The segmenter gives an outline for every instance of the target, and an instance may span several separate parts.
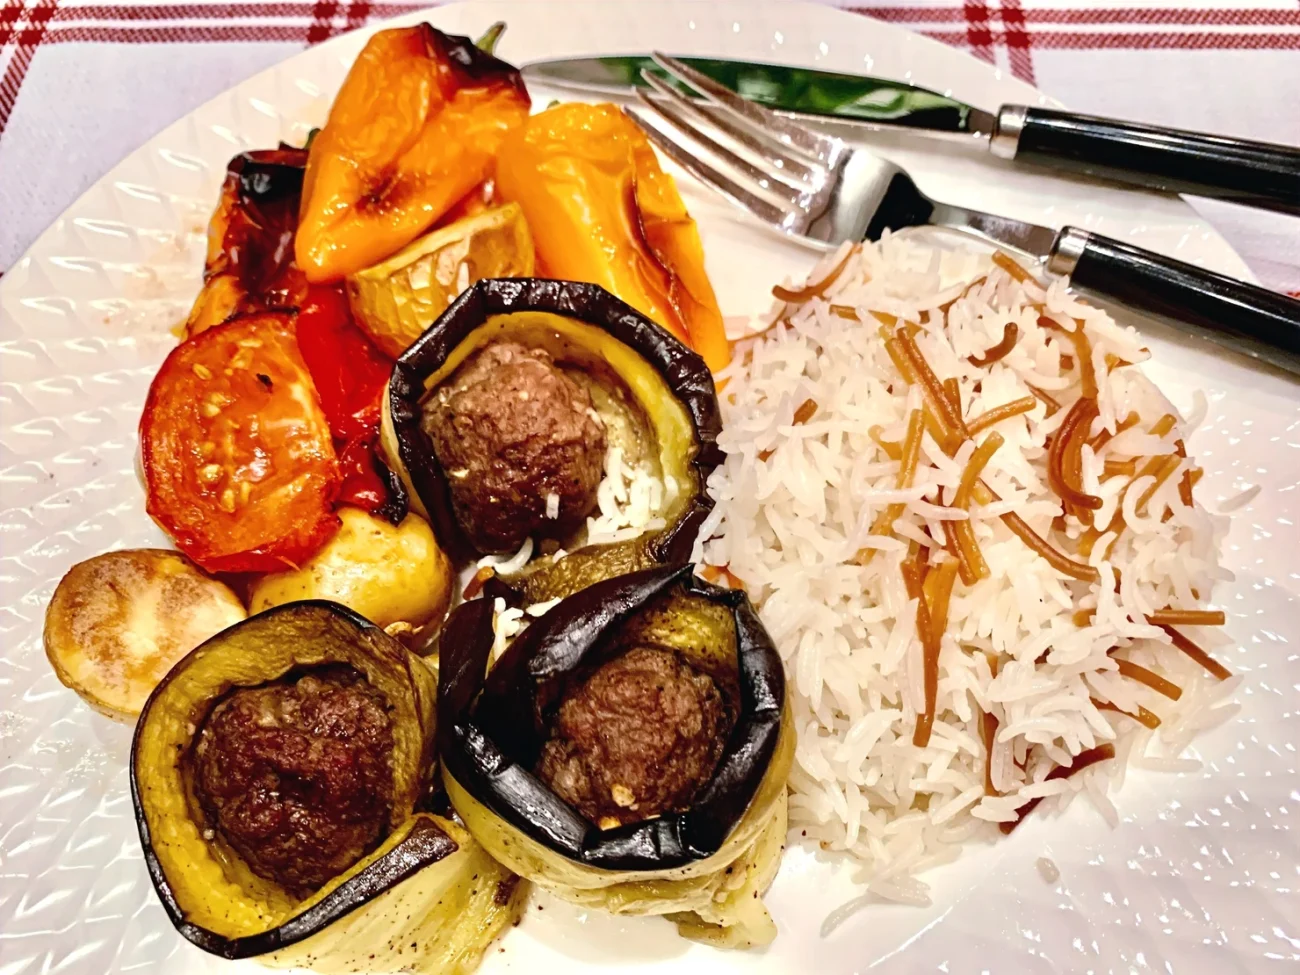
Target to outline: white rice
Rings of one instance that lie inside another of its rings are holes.
[[[505,599],[498,597],[494,600],[494,614],[493,619],[494,641],[490,656],[493,661],[497,660],[509,645],[510,641],[522,631],[528,624],[524,609],[507,607]]]
[[[605,475],[597,490],[597,514],[587,519],[587,544],[605,544],[633,539],[646,532],[664,528],[666,523],[661,514],[666,505],[665,485],[659,477],[642,465],[633,466],[625,463],[622,449],[612,445],[607,450],[604,465]]]
[[[1186,774],[1200,765],[1181,755],[1197,732],[1231,716],[1220,685],[1142,618],[1157,607],[1204,607],[1216,581],[1231,577],[1217,563],[1227,519],[1181,503],[1176,484],[1193,461],[1185,459],[1139,514],[1123,477],[1104,476],[1106,459],[1171,455],[1189,430],[1181,423],[1163,438],[1147,432],[1159,416],[1178,413],[1137,367],[1107,370],[1107,353],[1133,363],[1148,357],[1138,333],[1069,295],[1064,282],[1019,284],[979,251],[930,247],[908,238],[892,237],[858,250],[824,296],[787,308],[778,304],[769,332],[740,340],[723,396],[725,462],[708,482],[717,505],[697,544],[697,559],[742,578],[786,661],[798,743],[790,781],[793,836],[851,855],[860,866],[867,893],[827,920],[828,929],[871,898],[925,904],[929,894],[915,872],[955,857],[964,842],[994,839],[1029,798],[1042,798],[1035,816],[1064,806],[1080,793],[1111,824],[1120,820],[1108,793],[1128,764]],[[926,435],[915,489],[896,489],[897,467],[867,433],[875,425],[888,440],[901,441],[908,413],[922,402],[896,371],[879,337],[873,310],[922,326],[915,340],[938,376],[959,378],[966,418],[1030,394],[1029,384],[1049,391],[1065,408],[1049,419],[1042,404],[995,427],[1005,439],[983,476],[1003,500],[968,515],[992,576],[955,587],[942,646],[934,733],[924,749],[911,743],[919,707],[923,707],[922,652],[899,566],[909,540],[932,546],[972,446],[950,458]],[[1063,537],[1051,525],[1063,509],[1047,478],[1047,442],[1080,392],[1077,368],[1062,372],[1060,356],[1076,354],[1066,335],[1037,325],[1040,312],[1072,329],[1082,319],[1100,386],[1094,434],[1137,411],[1144,421],[1084,458],[1084,485],[1104,498],[1099,527],[1121,510],[1130,527],[1095,544],[1091,560],[1103,579],[1093,586],[1062,577],[995,517],[1012,510],[1067,552],[1087,526],[1067,517]],[[1169,678],[1185,690],[1178,704],[1119,674],[1108,652],[1119,645],[1130,659]],[[1053,767],[1108,741],[1118,756],[1069,778],[1047,779]],[[967,362],[998,343],[1012,321],[1020,332],[1014,351],[987,369]],[[1131,710],[1143,705],[1163,719],[1158,733],[1091,702],[1094,697]],[[990,772],[1001,795],[985,795],[984,711],[999,719]],[[875,516],[891,501],[905,506],[892,538],[869,535]],[[792,413],[809,398],[818,405],[812,418],[796,426]],[[844,256],[843,248],[810,273],[817,282]],[[1094,610],[1091,624],[1079,628],[1072,617],[1079,608]],[[837,316],[829,305],[853,307],[860,322]],[[1212,649],[1217,635],[1202,630],[1188,635]],[[995,679],[984,654],[997,653],[1002,665]],[[863,548],[877,551],[865,567],[854,556]],[[986,280],[964,298],[965,284],[982,274]]]

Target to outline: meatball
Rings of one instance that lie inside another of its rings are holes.
[[[391,807],[393,732],[384,697],[349,667],[319,668],[293,681],[235,691],[214,708],[199,731],[195,756],[197,797],[210,823],[256,874],[279,884],[296,896],[306,896],[373,850],[385,836]]]
[[[578,529],[596,504],[597,489],[602,478],[607,436],[587,391],[554,365],[547,352],[499,341],[478,352],[425,405],[422,426],[433,442],[435,454],[448,479],[453,508],[471,543],[482,553],[515,552],[526,538],[534,536],[561,538]]]
[[[710,778],[721,755],[732,721],[715,680],[691,667],[682,657],[670,650],[638,647],[596,669],[561,705],[535,771],[557,795],[602,829],[638,821],[688,806],[698,789]]]

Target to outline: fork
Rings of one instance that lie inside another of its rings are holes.
[[[1058,230],[929,199],[901,167],[832,136],[815,132],[735,93],[675,58],[656,52],[653,59],[664,72],[698,92],[701,99],[688,99],[653,71],[641,72],[650,90],[638,89],[637,97],[649,114],[630,108],[626,112],[661,151],[694,177],[766,225],[822,249],[849,241],[878,241],[886,231],[938,225],[971,233],[1030,257],[1051,274],[1068,277],[1073,286],[1191,329],[1218,343],[1300,376],[1300,301],[1100,234],[1068,225]]]

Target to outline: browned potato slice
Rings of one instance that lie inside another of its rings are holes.
[[[74,565],[59,583],[47,609],[44,632],[45,651],[59,679],[79,694],[93,709],[118,720],[131,721],[139,714],[150,692],[178,660],[204,640],[247,616],[242,603],[226,585],[208,576],[179,552],[159,549],[113,551]]]

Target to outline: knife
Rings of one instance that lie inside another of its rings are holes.
[[[683,58],[686,63],[746,97],[803,121],[830,121],[869,128],[901,127],[931,135],[967,137],[984,142],[995,156],[1156,190],[1197,195],[1300,215],[1300,148],[1228,138],[1023,105],[1003,105],[995,112],[984,111],[937,92],[892,80],[773,64],[721,59]],[[537,60],[521,67],[526,79],[588,93],[625,95],[644,85],[642,69],[658,70],[648,55]]]

